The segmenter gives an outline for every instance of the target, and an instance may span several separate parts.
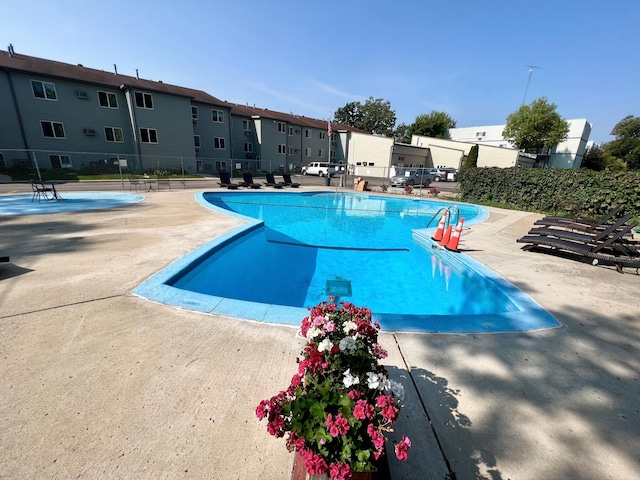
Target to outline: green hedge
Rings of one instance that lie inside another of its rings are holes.
[[[625,213],[640,217],[640,172],[629,172],[613,174],[609,172],[599,172],[583,169],[471,168],[460,173],[460,199],[473,203],[499,205],[525,211],[531,211],[549,214],[568,214],[589,217],[598,217],[618,205],[624,205]]]

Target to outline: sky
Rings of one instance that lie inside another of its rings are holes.
[[[612,140],[611,129],[627,115],[640,116],[640,34],[640,0],[438,0],[397,0],[393,3],[374,0],[241,0],[126,1],[94,2],[67,0],[0,0],[0,50],[11,44],[17,53],[113,72],[115,64],[119,73],[153,80],[200,90],[226,101],[326,120],[349,102],[364,102],[370,97],[390,102],[398,123],[412,124],[417,116],[435,110],[448,113],[460,128],[501,124],[523,104],[545,96],[565,120],[585,118],[593,125],[590,140],[600,143]]]

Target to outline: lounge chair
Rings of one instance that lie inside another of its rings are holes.
[[[220,172],[219,175],[220,181],[218,182],[220,186],[229,189],[237,189],[241,185],[231,182],[230,175],[226,172]]]
[[[591,219],[575,217],[547,216],[535,222],[536,225],[553,226],[557,226],[575,230],[586,231],[592,231],[606,224],[624,209],[623,205],[614,208],[598,219]]]
[[[244,180],[240,185],[244,187],[255,189],[259,189],[262,186],[258,183],[254,182],[253,178],[251,173],[246,172],[244,173],[243,174],[243,180]]]
[[[268,186],[272,187],[276,189],[281,189],[285,186],[281,183],[276,183],[276,181],[273,174],[271,173],[266,173],[266,182],[263,183],[267,186]]]
[[[56,198],[56,196],[53,191],[53,187],[47,187],[44,183],[37,181],[32,181],[31,184],[33,193],[32,198],[32,202],[36,199],[38,199],[39,204],[43,198],[46,201],[52,200]],[[51,195],[51,198],[48,196]]]
[[[292,182],[291,175],[287,173],[283,173],[282,175],[283,179],[283,185],[289,187],[296,188],[300,187],[300,183],[298,183]]]
[[[10,257],[8,256],[0,256],[0,263],[6,263],[10,262]]]
[[[640,273],[640,251],[628,242],[624,237],[639,223],[635,222],[629,222],[631,214],[620,219],[614,224],[603,230],[590,233],[570,231],[562,228],[556,228],[544,227],[531,229],[527,235],[517,240],[518,243],[524,243],[529,244],[522,248],[528,250],[541,246],[550,247],[554,250],[571,252],[580,256],[593,259],[594,266],[601,260],[614,263],[618,272],[623,273],[623,267],[628,266],[636,268],[637,273]]]

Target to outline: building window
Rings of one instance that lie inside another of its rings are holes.
[[[247,131],[251,131],[252,129],[252,122],[249,120],[245,120],[247,119],[243,120],[243,130]]]
[[[140,134],[141,142],[144,143],[151,143],[156,144],[158,143],[157,130],[155,129],[140,128]]]
[[[217,110],[213,109],[212,112],[212,120],[213,122],[222,123],[224,122],[224,112],[220,110]]]
[[[245,142],[244,145],[244,152],[251,153],[249,152],[253,152],[253,143],[249,142]]]
[[[42,132],[45,137],[54,138],[65,138],[65,135],[63,123],[59,122],[41,121]]]
[[[115,93],[106,92],[102,91],[98,91],[99,106],[107,108],[113,108],[117,109],[118,107],[117,101],[117,97]]]
[[[486,132],[476,132],[476,136],[478,137],[482,137],[486,135]]]
[[[311,157],[311,148],[305,148],[305,157]]]
[[[294,150],[293,146],[289,146],[288,149],[288,155],[293,155],[294,151]]]
[[[278,122],[278,132],[281,133],[285,133],[286,131],[286,124],[283,122]]]
[[[123,129],[116,127],[104,127],[106,141],[111,142],[116,142],[120,143],[124,142],[123,133]]]
[[[279,144],[278,147],[278,153],[281,154],[286,154],[286,145],[282,144]]]
[[[309,129],[305,129],[305,138],[311,138],[312,134],[311,136],[311,130]]]
[[[324,149],[319,149],[318,154],[319,157],[322,158],[324,157]]]
[[[197,120],[199,117],[198,112],[198,108],[197,106],[193,106],[191,107],[192,113],[192,119]]]
[[[321,132],[320,130],[319,135],[320,140],[325,140],[326,138],[326,132],[322,131]]]
[[[49,155],[49,157],[52,168],[72,168],[71,160],[69,155]]]
[[[293,127],[288,127],[288,134],[289,136],[293,136],[294,132]]]
[[[152,95],[147,93],[139,92],[135,92],[135,103],[138,108],[153,109],[153,104]]]
[[[225,138],[221,137],[214,137],[214,149],[222,149],[222,150],[226,148],[225,145]]]
[[[335,150],[331,150],[330,153],[330,159],[335,159],[336,157],[336,152]]]
[[[57,95],[55,86],[53,83],[33,80],[31,80],[31,84],[34,97],[42,99],[51,100],[57,100]]]
[[[200,136],[198,135],[194,135],[194,146],[196,147],[200,147],[201,145],[200,140]]]

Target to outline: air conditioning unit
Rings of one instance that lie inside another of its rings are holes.
[[[90,128],[84,128],[83,131],[84,134],[88,136],[95,136],[96,134],[95,130]]]
[[[86,92],[78,90],[76,93],[77,97],[77,98],[82,99],[88,99],[88,95]]]

